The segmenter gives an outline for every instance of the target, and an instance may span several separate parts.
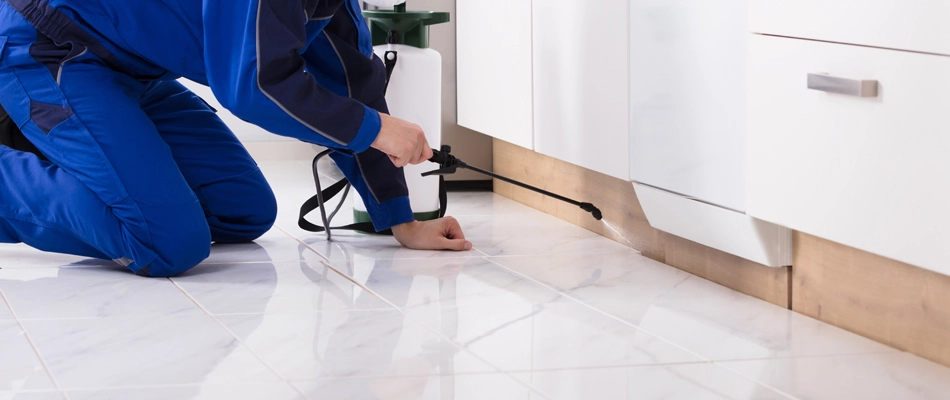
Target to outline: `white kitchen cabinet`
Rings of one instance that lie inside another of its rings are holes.
[[[698,0],[605,0],[594,3],[569,0],[532,0],[529,22],[525,22],[521,0],[499,9],[508,41],[510,23],[517,20],[530,27],[530,79],[512,83],[513,76],[522,73],[523,54],[511,55],[510,50],[526,48],[522,30],[499,50],[478,41],[494,42],[500,33],[484,33],[484,26],[465,23],[465,19],[481,19],[494,12],[495,2],[474,4],[471,0],[459,0],[460,122],[482,132],[573,164],[625,180],[632,180],[644,212],[653,227],[772,267],[791,265],[791,230],[744,215],[745,199],[747,60],[747,0],[727,0],[711,3]],[[515,134],[511,128],[525,126],[523,105],[525,84],[532,85],[533,137],[528,141],[521,128]],[[516,72],[506,70],[504,77],[493,67],[512,63],[504,57],[514,57]],[[484,14],[464,15],[474,9]],[[489,109],[479,103],[493,101]],[[483,81],[488,75],[497,81]],[[465,74],[470,82],[461,82]]]
[[[839,243],[946,274],[950,273],[950,157],[950,57],[752,34],[750,70],[750,128],[748,214]],[[808,89],[808,74],[819,74],[821,80],[840,78],[877,81],[878,94],[861,97]]]
[[[531,0],[456,0],[457,42],[458,123],[462,126],[525,148],[534,149],[534,135],[532,113],[532,29]]]
[[[606,0],[595,4],[564,0],[457,0],[458,58],[458,120],[461,125],[499,139],[590,169],[629,181],[629,129],[628,0]]]
[[[583,167],[629,181],[629,39],[629,0],[602,0],[594,3],[574,0],[533,0],[533,13],[534,149],[539,152]]]
[[[630,16],[631,178],[638,182],[737,211],[745,210],[745,185],[748,53],[747,0],[631,0]]]
[[[698,0],[630,0],[630,173],[641,206],[650,224],[655,228],[767,266],[776,267],[792,265],[791,234],[790,229],[746,215],[746,183],[748,59],[747,0],[724,0],[713,2]]]

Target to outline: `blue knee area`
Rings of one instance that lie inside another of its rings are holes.
[[[155,277],[169,277],[179,275],[189,270],[210,256],[211,238],[209,227],[199,204],[196,203],[179,207],[167,207],[158,212],[151,210],[145,215],[151,215],[149,223],[149,230],[151,234],[152,244],[151,249],[158,257],[148,265],[148,271],[139,271],[140,275]]]
[[[277,218],[277,200],[270,186],[258,168],[239,177],[201,187],[198,192],[204,206],[213,241],[217,243],[246,243],[257,239],[272,228]]]

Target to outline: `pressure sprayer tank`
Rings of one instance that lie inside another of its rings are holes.
[[[365,10],[364,15],[369,21],[372,34],[375,54],[384,61],[394,65],[386,95],[390,115],[418,125],[422,128],[430,147],[439,148],[441,144],[442,59],[440,54],[429,47],[429,26],[449,22],[449,13],[424,11],[407,11],[404,2],[391,10]],[[404,170],[409,191],[411,207],[417,221],[437,219],[440,210],[439,195],[439,176],[421,177],[422,173],[433,168],[424,164],[406,166]],[[355,222],[369,222],[370,218],[362,199],[356,196],[354,203]]]

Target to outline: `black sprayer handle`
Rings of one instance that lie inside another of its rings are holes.
[[[433,156],[428,160],[438,164],[442,167],[438,170],[425,173],[423,176],[438,174],[450,174],[455,173],[458,168],[468,169],[493,178],[536,192],[568,203],[579,207],[586,212],[590,212],[596,220],[602,220],[602,214],[600,210],[591,203],[581,202],[505,177],[467,164],[451,154],[451,147],[447,145],[443,145],[440,150],[433,149]]]
[[[451,146],[447,145],[442,145],[440,150],[432,149],[433,155],[428,161],[439,164],[442,166],[446,166],[446,164],[451,164],[460,161],[453,155],[451,155]]]

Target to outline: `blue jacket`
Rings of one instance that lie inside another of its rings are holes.
[[[376,139],[381,126],[379,112],[388,112],[384,98],[385,66],[373,53],[371,38],[357,0],[48,0],[52,6],[64,12],[105,45],[128,74],[144,79],[175,79],[183,77],[210,87],[221,104],[240,118],[277,134],[340,150],[334,158],[364,200],[376,228],[382,230],[413,219],[403,172],[394,166],[384,154],[369,147]]]

